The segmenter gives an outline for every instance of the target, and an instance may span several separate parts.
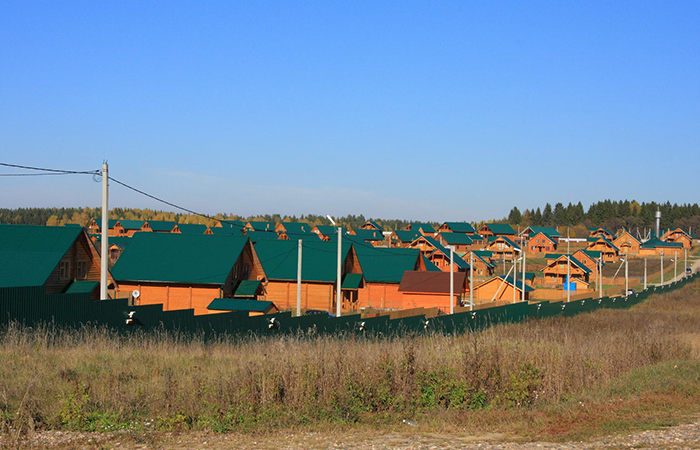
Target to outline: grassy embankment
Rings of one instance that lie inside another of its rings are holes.
[[[113,431],[153,435],[153,430],[201,430],[255,433],[273,430],[346,428],[360,426],[388,430],[403,427],[401,419],[418,421],[421,430],[473,433],[497,432],[526,438],[569,439],[676,423],[700,412],[700,283],[696,282],[678,291],[653,298],[629,310],[604,310],[579,316],[498,326],[460,336],[425,336],[391,340],[320,338],[255,339],[208,344],[171,335],[136,335],[122,338],[103,330],[88,329],[78,332],[10,329],[0,335],[0,425],[4,434],[13,438],[36,429]]]

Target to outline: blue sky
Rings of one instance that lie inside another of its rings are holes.
[[[504,217],[514,204],[522,208],[581,201],[586,205],[605,198],[649,201],[696,202],[700,129],[700,2],[564,2],[560,1],[456,2],[46,2],[0,2],[0,162],[74,170],[97,169],[106,158],[113,177],[173,202],[207,213],[358,214],[375,217],[426,220],[481,220]],[[100,186],[87,176],[0,178],[0,207],[43,206],[99,206]],[[110,205],[172,209],[113,185]]]

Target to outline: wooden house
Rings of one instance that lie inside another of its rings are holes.
[[[171,231],[172,233],[189,234],[199,235],[208,234],[214,234],[207,225],[201,224],[186,224],[176,224]]]
[[[322,310],[336,312],[337,254],[337,243],[317,240],[315,241],[303,241],[302,246],[301,289],[301,308]],[[256,243],[255,247],[265,269],[269,280],[265,287],[266,293],[265,299],[274,303],[281,309],[295,309],[297,304],[298,243],[294,241],[276,240],[261,240]],[[362,278],[356,279],[357,285],[350,285],[351,276],[344,288],[343,284],[347,275],[353,273],[362,275],[350,241],[346,241],[342,244],[341,293],[342,302],[341,310],[348,311],[357,309],[357,291],[362,285]]]
[[[136,233],[142,230],[145,221],[141,220],[126,220],[120,219],[115,222],[113,227],[109,227],[108,236],[124,236],[131,237]]]
[[[419,250],[402,248],[374,248],[366,246],[353,246],[360,266],[360,271],[363,275],[363,284],[358,290],[358,305],[360,309],[368,308],[391,309],[403,309],[403,294],[398,290],[405,271],[426,271],[425,259]]]
[[[512,239],[516,236],[516,232],[510,224],[502,223],[486,223],[479,228],[478,234],[485,238],[496,236],[503,236]]]
[[[417,222],[415,223],[410,223],[405,227],[405,231],[409,231],[418,232],[423,235],[432,235],[436,232],[434,228],[431,224],[427,223],[421,223]]]
[[[521,280],[514,280],[512,276],[497,275],[474,288],[474,297],[477,303],[482,303],[490,301],[503,301],[512,303],[514,295],[513,291],[515,288],[515,294],[516,302],[520,302],[522,298],[522,292],[524,288],[526,301],[530,299],[530,295],[535,289],[527,284],[523,284]]]
[[[697,236],[680,228],[678,228],[671,230],[667,230],[662,236],[660,240],[673,243],[681,243],[684,249],[691,250],[694,246],[694,242],[698,240]]]
[[[588,283],[592,271],[583,263],[571,255],[560,255],[557,259],[548,260],[547,264],[542,270],[544,276],[543,281],[546,284],[565,284],[568,273],[572,282],[577,279],[583,280],[586,283]]]
[[[558,243],[560,238],[562,237],[556,228],[552,227],[536,226],[527,226],[520,234],[524,241],[529,239],[540,233],[543,233],[550,238],[554,240]]]
[[[394,231],[390,237],[390,247],[408,248],[411,243],[416,239],[422,235],[419,231],[404,231],[400,230],[398,231]]]
[[[599,268],[600,264],[605,265],[605,261],[601,261],[601,253],[598,251],[593,251],[581,249],[575,252],[571,255],[577,260],[582,263],[591,270],[591,274],[588,278],[593,278],[593,280],[597,280],[599,276]]]
[[[449,313],[451,309],[451,304],[455,306],[459,306],[459,300],[461,296],[467,289],[467,278],[466,274],[462,272],[458,272],[453,275],[453,296],[450,300],[450,274],[442,272],[412,271],[405,271],[398,289],[402,296],[401,304],[402,309],[423,308],[431,308],[436,307],[444,313]]]
[[[144,222],[141,228],[141,231],[148,232],[167,233],[171,233],[177,225],[177,223],[172,221],[154,220],[148,220]]]
[[[557,251],[558,244],[558,240],[544,232],[541,231],[529,238],[527,242],[527,249],[528,253],[537,255],[540,254],[544,254]]]
[[[373,246],[385,246],[386,243],[385,238],[382,232],[377,230],[363,229],[354,229],[349,231],[349,236],[354,236],[358,239],[364,242]]]
[[[616,235],[609,230],[604,227],[593,227],[589,229],[589,237],[592,238],[604,237],[606,239],[612,242],[616,239]]]
[[[244,234],[246,223],[236,220],[218,220],[213,227],[210,227],[212,234],[220,235],[224,234],[235,235],[240,236]]]
[[[495,269],[495,265],[492,261],[492,252],[488,251],[473,250],[465,253],[460,257],[470,265],[473,260],[473,270],[475,276],[493,276]],[[473,258],[469,255],[473,253]]]
[[[462,253],[479,248],[478,246],[470,236],[464,233],[444,232],[438,233],[438,241],[444,246],[452,246],[455,252]]]
[[[476,230],[474,228],[470,223],[466,222],[445,222],[439,227],[438,232],[441,233],[460,233],[470,235],[476,234]]]
[[[281,222],[275,227],[275,231],[279,234],[285,233],[288,234],[297,234],[310,233],[314,227],[306,223],[300,222]]]
[[[443,246],[434,238],[430,236],[420,236],[409,245],[409,248],[415,248],[420,250],[426,257],[426,258],[442,271],[449,272],[452,266],[451,264],[450,253],[453,253],[454,265],[454,271],[468,271],[469,265],[459,257],[458,252],[454,251],[452,252]]]
[[[244,231],[255,231],[274,232],[276,228],[272,222],[262,221],[248,221],[244,227]]]
[[[337,236],[338,231],[338,227],[330,225],[319,225],[312,228],[310,232],[317,234],[320,240],[329,241],[333,238],[331,236]]]
[[[615,246],[619,248],[620,255],[635,255],[639,254],[640,248],[642,244],[640,240],[633,236],[630,232],[625,230],[613,241],[612,241]]]
[[[225,235],[195,235],[168,233],[136,233],[114,267],[113,273],[122,294],[131,295],[136,305],[162,304],[165,311],[193,309],[195,314],[205,314],[213,312],[207,308],[214,298],[235,298],[240,287],[250,293],[251,285],[242,281],[251,280],[255,285],[252,297],[256,298],[264,294],[263,286],[267,279],[263,267],[248,237]],[[138,295],[133,295],[134,291],[138,291]]]
[[[15,287],[42,286],[47,294],[90,292],[93,299],[99,300],[100,257],[87,234],[82,227],[62,227],[0,224],[0,288]],[[113,285],[113,278],[108,273],[108,280]]]
[[[94,219],[94,218],[89,221],[87,228],[87,232],[92,235],[101,234],[102,229],[101,228],[101,219]],[[108,235],[112,235],[112,230],[118,221],[119,220],[113,219],[108,219]]]
[[[517,258],[517,254],[521,250],[519,246],[509,238],[505,236],[492,236],[488,238],[485,249],[492,252],[492,258],[496,260],[501,260],[512,261]]]
[[[668,257],[672,257],[675,255],[682,255],[685,250],[682,243],[678,242],[668,242],[653,238],[645,242],[641,245],[639,255],[642,256],[657,256],[664,255]]]
[[[597,237],[592,237],[588,238],[588,244],[586,250],[595,251],[601,252],[603,256],[603,260],[607,262],[611,262],[619,260],[619,248],[606,238],[607,237],[599,236]]]
[[[372,220],[368,220],[361,226],[358,228],[365,230],[372,230],[377,231],[381,233],[384,231],[383,227],[381,226],[376,222]]]

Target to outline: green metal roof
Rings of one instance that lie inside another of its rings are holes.
[[[240,299],[220,298],[216,298],[208,305],[207,309],[211,310],[226,311],[236,311],[259,312],[266,312],[269,308],[274,306],[273,302],[269,301],[264,301]]]
[[[406,242],[411,242],[421,235],[418,231],[406,231],[400,230],[394,232],[400,241],[405,243]]]
[[[73,282],[68,288],[65,293],[67,294],[84,293],[90,293],[99,286],[99,281],[78,280]]]
[[[475,256],[478,256],[484,258],[490,258],[493,256],[493,252],[492,251],[482,250],[474,250],[473,252]]]
[[[375,227],[379,232],[384,231],[384,228],[381,226],[375,221],[371,220],[367,220],[366,224],[369,224]]]
[[[588,231],[592,232],[596,231],[601,230],[610,235],[614,237],[616,236],[614,232],[613,234],[611,231],[604,227],[592,227],[588,229],[590,230]]]
[[[347,273],[344,278],[341,285],[341,290],[355,290],[359,289],[362,279],[363,275],[354,273]]]
[[[428,223],[423,223],[415,222],[410,224],[410,230],[408,231],[413,231],[418,232],[420,228],[421,229],[422,229],[424,233],[433,233],[436,231],[432,225]]]
[[[223,227],[209,227],[213,235],[224,235],[243,236],[243,229],[236,227],[229,227],[225,226]]]
[[[677,243],[662,241],[656,238],[653,238],[642,244],[641,248],[656,248],[660,247],[671,248],[683,248],[683,243]]]
[[[321,234],[326,235],[337,234],[337,229],[338,227],[330,225],[318,225],[316,227]]]
[[[219,220],[219,225],[220,223],[221,227],[211,227],[214,228],[226,228],[230,229],[241,230],[245,227],[246,223],[238,220]]]
[[[469,235],[459,232],[441,232],[440,235],[448,245],[470,245],[474,242]]]
[[[443,225],[447,225],[454,233],[476,233],[476,231],[470,223],[466,222],[444,222]]]
[[[140,230],[143,226],[146,221],[142,220],[120,220],[122,219],[118,220],[118,221],[122,228],[126,230]]]
[[[424,255],[422,255],[423,260],[426,268],[426,271],[430,272],[434,272],[441,271],[437,266]]]
[[[297,280],[298,242],[289,240],[261,240],[256,243],[255,248],[268,278],[272,280]],[[316,282],[335,282],[337,273],[337,243],[316,240],[318,241],[305,241],[302,245],[302,280]],[[344,239],[342,247],[342,259],[344,262],[351,247],[351,243]]]
[[[247,237],[230,236],[196,235],[165,233],[136,233],[112,269],[114,280],[123,281],[165,282],[197,284],[223,285],[248,241]]]
[[[246,230],[246,236],[250,238],[252,242],[256,243],[262,240],[279,240],[279,235],[273,231],[254,231]]]
[[[599,251],[595,251],[583,249],[579,250],[581,251],[592,259],[596,260],[600,258],[601,254],[601,252]]]
[[[497,235],[515,235],[516,233],[510,224],[504,223],[487,223],[483,225],[486,226],[488,230]]]
[[[65,254],[83,231],[80,227],[60,227],[21,225],[0,225],[0,287],[39,286],[43,285]]]
[[[249,221],[248,224],[256,231],[274,231],[275,227],[273,223],[272,222],[260,221]]]
[[[450,250],[441,245],[436,239],[430,236],[422,236],[419,238],[425,239],[429,244],[435,248],[435,251],[442,253],[445,257],[450,258]],[[457,255],[455,253],[454,258],[454,264],[460,268],[464,269],[468,269],[470,268],[469,264],[468,264]]]
[[[485,259],[487,257],[479,255],[482,254],[487,253],[489,258],[490,257],[492,252],[488,251],[472,251],[473,254],[475,259],[482,261],[487,267],[491,267],[492,269],[496,265],[492,263]],[[459,255],[464,260],[468,262],[469,262],[469,252],[466,252]]]
[[[354,229],[353,231],[357,237],[363,240],[368,241],[380,241],[385,239],[381,231],[376,230]]]
[[[551,238],[555,237],[559,237],[563,236],[553,227],[535,226],[529,226],[522,231],[520,235],[525,234],[529,229],[530,231],[527,235],[532,236],[541,232]]]
[[[151,220],[146,221],[151,229],[156,232],[170,232],[178,224],[173,221]]]
[[[547,253],[549,254],[545,254],[544,258],[547,259],[557,259],[565,254],[551,253]]]
[[[287,233],[299,234],[311,232],[312,226],[306,223],[300,222],[282,222],[281,225],[283,226]]]
[[[181,224],[176,224],[181,233],[186,234],[204,234],[208,229],[207,225],[201,224]]]
[[[286,234],[290,241],[295,241],[296,243],[300,239],[304,241],[312,241],[312,242],[321,240],[320,236],[316,233],[298,233],[300,234],[291,233],[287,232]]]
[[[234,297],[254,297],[257,293],[260,286],[262,282],[261,280],[242,280],[236,288],[234,293]]]
[[[577,266],[581,269],[586,273],[592,273],[592,272],[587,266],[571,255],[563,254],[556,259],[551,260],[553,261],[548,262],[548,265],[555,263],[561,258],[565,258],[565,262],[567,256],[570,261],[573,265]]]
[[[418,258],[422,256],[418,249],[391,248],[375,248],[368,246],[355,245],[355,249],[364,277],[367,282],[379,282],[400,284],[404,271],[414,271],[418,266]]]

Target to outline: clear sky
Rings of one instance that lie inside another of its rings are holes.
[[[360,2],[313,1],[105,2],[0,2],[0,162],[74,170],[98,169],[105,158],[114,177],[162,198],[205,213],[358,214],[375,217],[426,220],[481,220],[506,216],[513,204],[522,208],[581,201],[586,205],[605,198],[645,201],[697,202],[700,161],[700,1],[600,1],[572,2],[558,1]],[[49,176],[45,177],[0,177],[0,207],[43,206],[100,206],[100,186],[88,176]],[[111,187],[111,205],[173,210],[118,186]]]

